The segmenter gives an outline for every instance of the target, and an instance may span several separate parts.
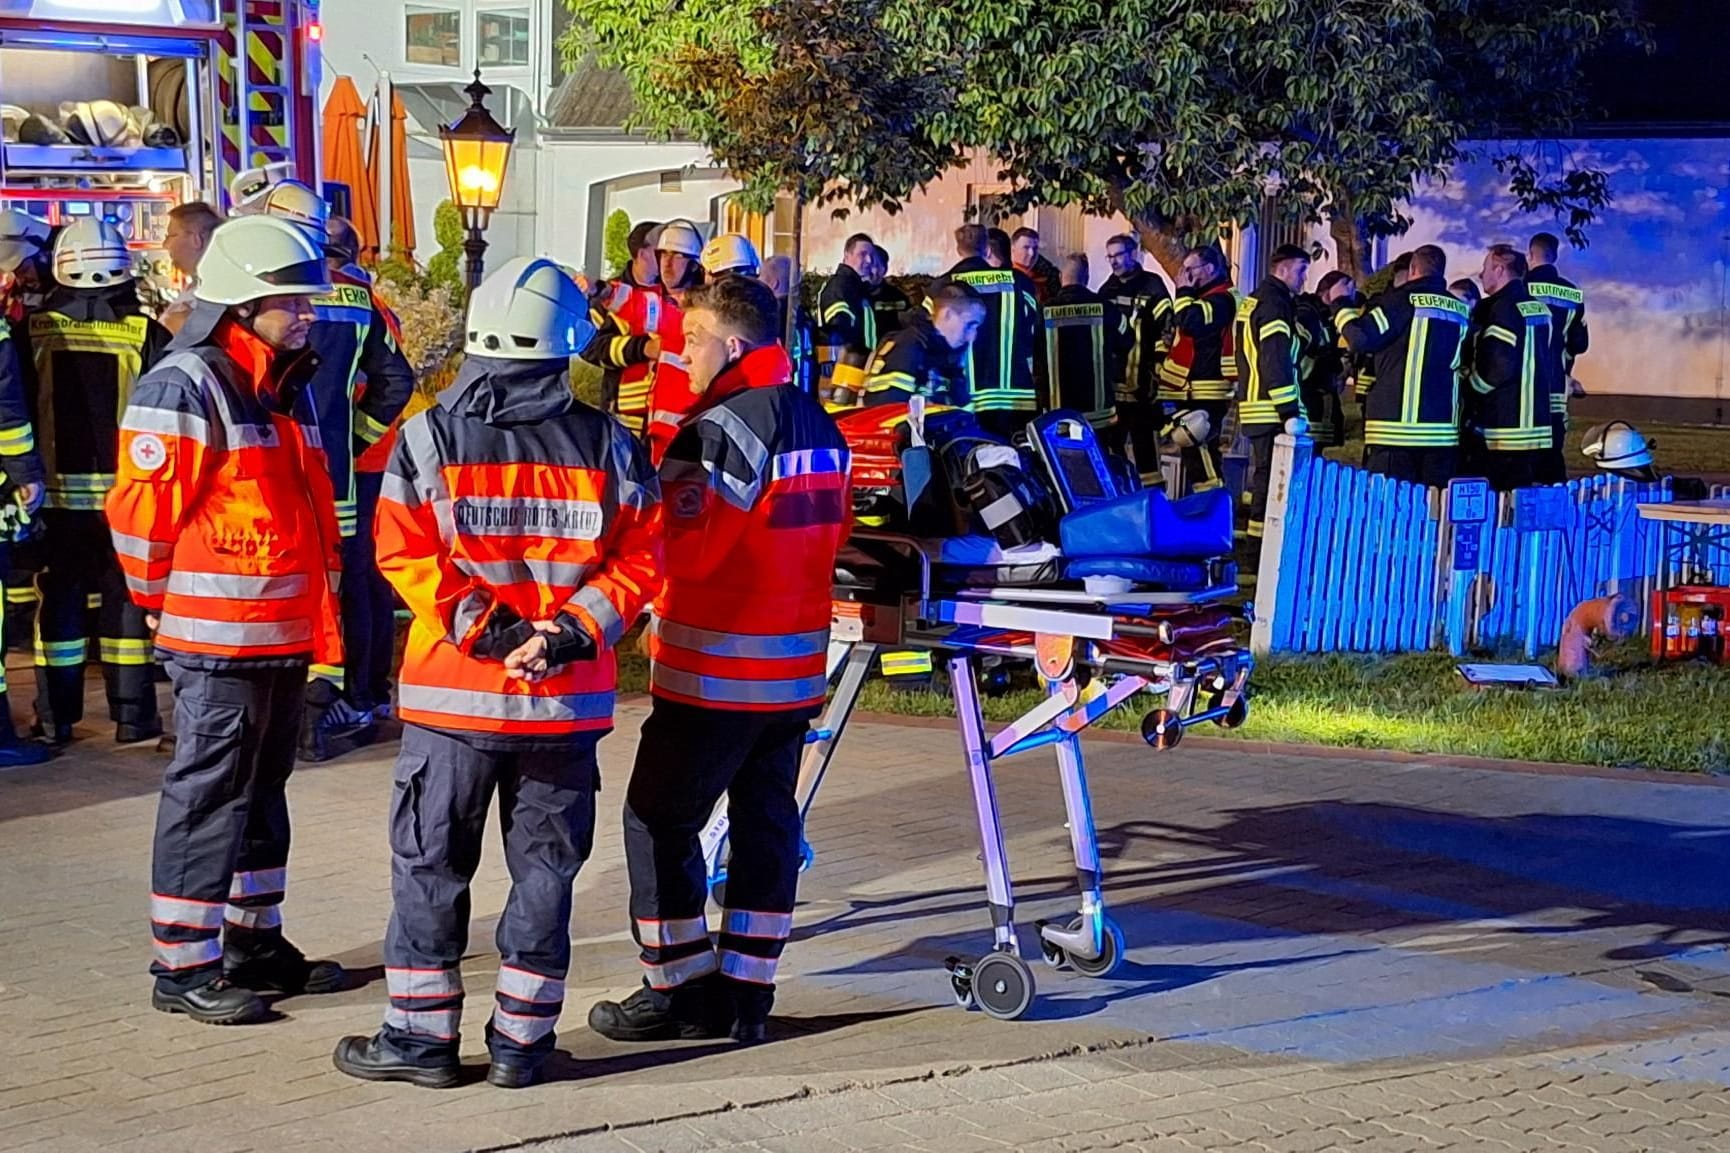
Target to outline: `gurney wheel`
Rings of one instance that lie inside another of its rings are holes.
[[[1229,730],[1241,727],[1247,720],[1249,711],[1247,697],[1240,695],[1224,715],[1216,719],[1215,723],[1220,728]]]
[[[988,1015],[999,1020],[1014,1020],[1023,1015],[1031,1005],[1036,990],[1032,971],[1020,957],[1004,952],[993,952],[980,959],[972,968],[972,993],[979,1006]]]
[[[1160,708],[1149,712],[1142,720],[1141,731],[1144,741],[1155,750],[1168,750],[1177,746],[1183,737],[1183,727],[1180,715],[1172,709]]]
[[[1102,927],[1102,950],[1100,956],[1091,960],[1085,960],[1072,954],[1067,955],[1068,964],[1078,973],[1091,978],[1107,977],[1120,963],[1126,951],[1126,942],[1122,930],[1112,918],[1104,917]],[[1078,918],[1070,924],[1070,931],[1078,931],[1082,925],[1082,920]]]

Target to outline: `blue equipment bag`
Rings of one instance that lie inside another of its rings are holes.
[[[1231,493],[1223,489],[1211,490],[1172,502],[1161,489],[1145,489],[1102,503],[1093,503],[1066,515],[1060,522],[1060,539],[1064,555],[1074,561],[1084,558],[1149,558],[1169,560],[1201,560],[1233,553],[1233,513]]]

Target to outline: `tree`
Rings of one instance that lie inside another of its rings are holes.
[[[622,209],[616,209],[606,217],[603,235],[603,255],[606,277],[619,276],[630,262],[629,239],[632,223],[628,214]]]
[[[442,287],[448,290],[452,299],[460,305],[467,294],[462,269],[463,254],[462,247],[464,236],[461,212],[452,201],[444,200],[436,207],[434,217],[434,235],[440,250],[428,260],[426,281],[429,288]]]
[[[1607,196],[1601,173],[1568,169],[1531,144],[1569,131],[1582,111],[1581,63],[1611,39],[1642,35],[1624,0],[1090,0],[566,0],[575,18],[565,51],[593,51],[632,79],[642,127],[699,139],[744,182],[755,204],[786,188],[816,202],[898,205],[907,194],[979,148],[996,160],[1011,190],[1006,208],[1069,204],[1128,215],[1155,256],[1174,270],[1185,243],[1258,215],[1269,196],[1289,218],[1329,223],[1345,267],[1362,269],[1369,236],[1403,231],[1402,204],[1416,180],[1440,177],[1473,149],[1502,163],[1523,206],[1557,211],[1576,244]]]

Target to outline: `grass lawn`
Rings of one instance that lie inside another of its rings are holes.
[[[1638,645],[1628,645],[1605,660],[1605,675],[1556,691],[1475,690],[1463,684],[1447,655],[1412,654],[1383,658],[1350,655],[1278,659],[1261,664],[1251,678],[1251,719],[1237,731],[1201,726],[1193,734],[1265,741],[1694,772],[1730,772],[1730,668],[1683,664],[1652,668]],[[868,683],[858,707],[873,712],[927,716],[953,716],[947,692],[899,692],[874,679]],[[1028,686],[983,703],[989,720],[1010,721],[1039,701],[1038,691]],[[1104,727],[1133,731],[1158,701],[1143,695],[1106,718]],[[627,648],[621,659],[621,689],[643,690],[647,665]]]

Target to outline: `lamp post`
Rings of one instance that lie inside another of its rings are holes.
[[[471,293],[481,283],[486,245],[483,233],[499,203],[515,131],[501,127],[483,104],[491,90],[481,82],[479,68],[475,69],[473,82],[463,90],[473,101],[456,122],[439,128],[452,200],[462,214],[467,235],[464,243],[466,284]]]

